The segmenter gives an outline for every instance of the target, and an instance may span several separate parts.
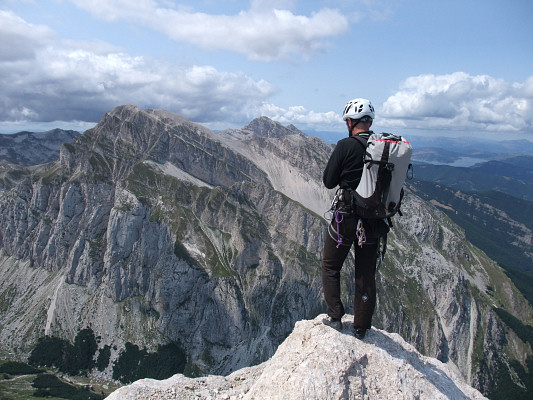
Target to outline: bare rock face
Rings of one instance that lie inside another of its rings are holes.
[[[377,329],[370,330],[364,340],[358,340],[351,333],[351,316],[343,317],[343,330],[339,332],[322,324],[321,320],[326,315],[320,315],[313,320],[305,320],[297,322],[291,334],[279,347],[271,359],[257,366],[239,370],[226,377],[214,376],[192,379],[177,375],[164,381],[142,380],[121,388],[108,396],[107,400],[198,399],[253,399],[257,400],[288,399],[295,400],[350,399],[399,400],[412,399],[427,400],[446,399],[486,399],[481,393],[466,384],[452,365],[447,365],[435,359],[423,356],[399,336]]]

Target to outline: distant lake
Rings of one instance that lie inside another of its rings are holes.
[[[486,162],[487,160],[479,158],[471,157],[460,157],[460,158],[456,160],[452,163],[447,165],[449,165],[455,167],[469,167],[478,163]]]
[[[488,160],[480,158],[470,157],[460,157],[457,159],[452,163],[447,163],[432,161],[425,160],[424,162],[435,165],[446,165],[456,167],[469,167],[479,163],[485,162],[489,161]]]

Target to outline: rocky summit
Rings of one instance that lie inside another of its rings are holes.
[[[89,329],[94,335],[97,367],[88,362],[85,373],[127,383],[154,372],[154,367],[139,371],[133,354],[161,367],[154,354],[169,343],[182,349],[183,374],[187,376],[225,375],[269,360],[300,320],[311,320],[325,311],[321,289],[320,262],[332,193],[324,188],[320,177],[333,148],[321,140],[263,117],[253,121],[245,127],[217,133],[165,110],[146,110],[128,104],[108,111],[96,126],[62,145],[58,159],[47,164],[0,168],[0,352],[13,359],[27,360],[41,337],[48,336],[74,343],[80,332]],[[463,231],[442,212],[407,188],[400,217],[395,217],[384,262],[378,268],[378,302],[373,326],[400,335],[422,354],[456,366],[465,381],[486,394],[503,387],[524,388],[532,352],[528,339],[519,328],[533,321],[533,309],[496,263],[467,240]],[[347,311],[353,307],[353,259],[348,257],[340,282]]]
[[[179,374],[162,381],[144,379],[123,387],[108,396],[106,400],[213,400],[217,399],[238,400],[250,399],[261,400],[285,399],[289,400],[346,400],[355,399],[391,400],[486,399],[480,392],[467,385],[454,368],[435,359],[422,356],[415,348],[404,341],[399,335],[376,329],[370,330],[362,342],[352,335],[352,316],[344,316],[343,329],[339,332],[322,324],[323,314],[312,320],[299,321],[290,335],[279,347],[271,359],[257,366],[241,369],[225,377],[213,376],[192,379]]]

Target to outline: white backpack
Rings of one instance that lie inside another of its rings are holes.
[[[410,162],[412,153],[412,145],[401,136],[388,133],[373,133],[366,142],[358,136],[352,136],[366,146],[366,152],[364,158],[364,165],[361,179],[356,189],[352,194],[352,207],[356,214],[364,218],[379,219],[391,217],[399,211],[403,193],[403,186],[408,171],[412,166]]]

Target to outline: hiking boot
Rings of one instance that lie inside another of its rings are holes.
[[[329,316],[328,316],[322,320],[323,324],[331,327],[339,331],[342,330],[342,323],[340,319],[336,319]]]
[[[364,339],[366,333],[366,329],[364,328],[360,328],[354,327],[354,335],[357,339],[361,340]]]

